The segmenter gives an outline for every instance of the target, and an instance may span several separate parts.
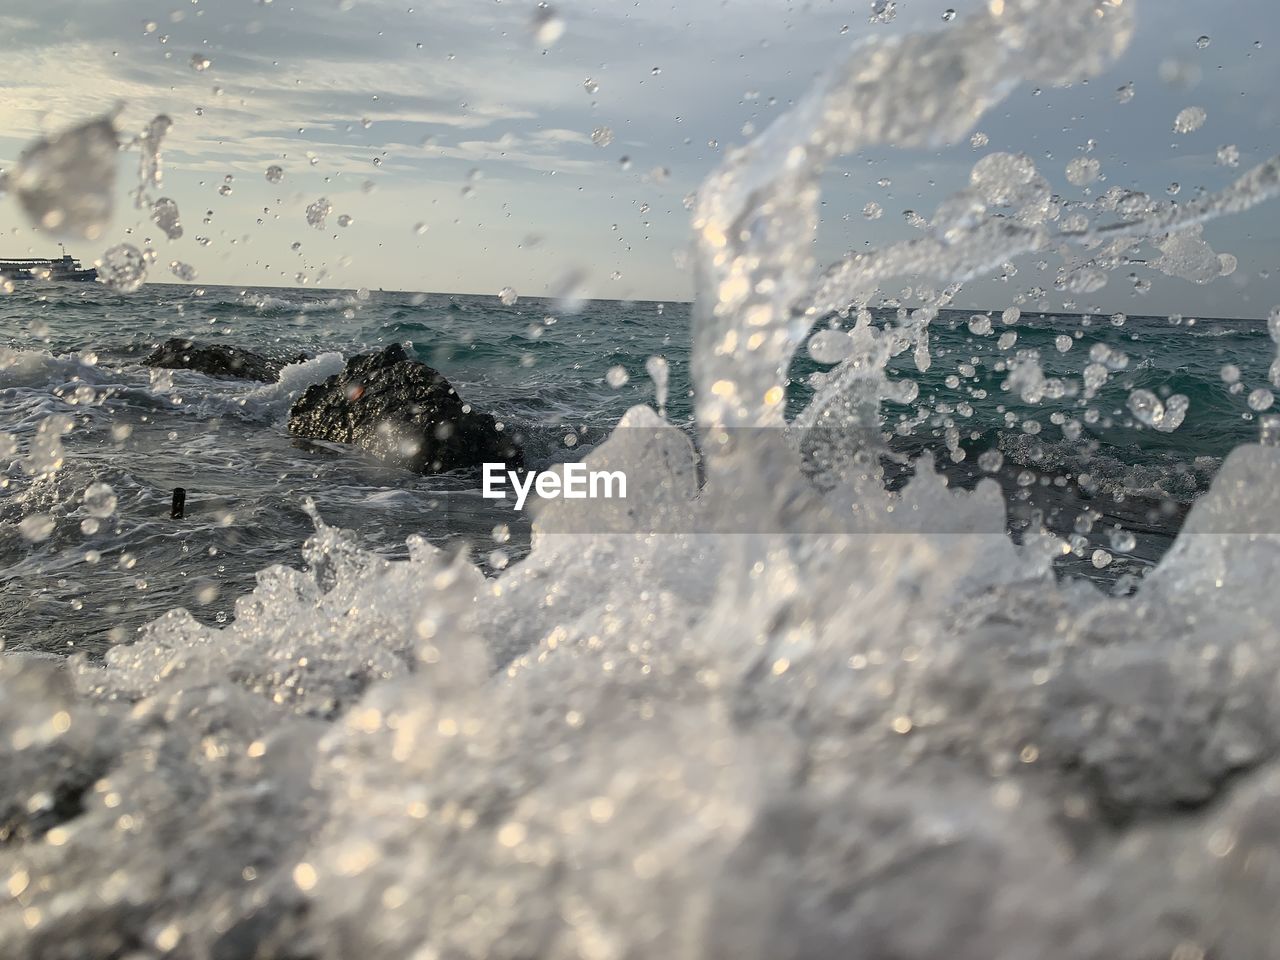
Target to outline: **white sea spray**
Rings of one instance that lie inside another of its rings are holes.
[[[317,518],[302,571],[270,567],[224,629],[208,628],[176,609],[98,664],[6,656],[0,670],[0,872],[0,941],[22,956],[112,956],[145,950],[180,956],[694,958],[1266,956],[1273,942],[1276,843],[1279,650],[1275,636],[1279,448],[1237,449],[1191,514],[1176,546],[1133,598],[1113,598],[1047,576],[1049,542],[1011,544],[999,489],[952,490],[925,464],[902,491],[890,494],[860,459],[875,443],[886,359],[914,345],[925,368],[930,310],[916,317],[908,339],[860,317],[812,404],[783,436],[786,365],[827,302],[846,310],[888,275],[874,260],[814,281],[810,250],[821,163],[870,143],[956,140],[1018,80],[1059,81],[1100,70],[1124,46],[1130,2],[1008,0],[933,35],[876,41],[698,191],[699,295],[693,366],[705,484],[689,437],[640,407],[586,461],[595,469],[627,468],[638,526],[594,535],[561,532],[561,502],[539,514],[531,556],[488,581],[464,558],[415,540],[406,561],[381,560]],[[934,267],[947,281],[1022,249],[1040,224],[995,230],[990,222],[951,237],[963,249]],[[819,476],[803,474],[795,450],[826,438]],[[284,391],[325,370],[325,357],[298,366]],[[1125,364],[1111,355],[1092,358],[1102,377]],[[888,258],[921,267],[922,246]]]

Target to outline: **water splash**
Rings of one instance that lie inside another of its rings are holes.
[[[951,281],[899,329],[879,329],[856,296],[888,275],[881,261],[815,280],[810,254],[820,168],[838,153],[889,140],[919,145],[957,138],[1016,76],[1052,83],[1099,67],[1123,46],[1130,3],[1000,1],[945,28],[958,46],[931,35],[867,46],[759,141],[736,154],[697,194],[700,296],[694,363],[702,464],[688,438],[645,407],[631,410],[588,465],[625,468],[637,495],[626,507],[641,523],[607,534],[560,533],[557,503],[537,514],[532,554],[488,581],[464,558],[414,540],[401,563],[372,556],[305,504],[316,525],[300,570],[266,569],[222,630],[175,610],[98,663],[0,659],[0,818],[9,900],[0,904],[0,928],[21,955],[110,956],[145,950],[201,956],[667,958],[896,957],[904,960],[1268,955],[1274,941],[1275,861],[1278,783],[1276,535],[1258,528],[1280,510],[1280,448],[1244,447],[1229,458],[1175,548],[1134,598],[1112,598],[1046,576],[1056,542],[1032,538],[1018,551],[1004,534],[1005,505],[992,480],[970,493],[949,489],[927,463],[894,495],[849,458],[874,442],[887,358],[911,349],[928,365],[927,328],[967,270],[1044,232],[1036,173],[1015,156],[1000,161],[1013,181],[980,181],[1026,213],[1008,235],[952,206],[947,235],[962,251],[933,269]],[[734,428],[783,426],[781,377],[825,301],[858,313],[853,331],[824,331],[810,351],[835,362],[799,424],[819,462],[806,468],[773,429],[747,448]],[[1193,212],[1150,211],[1115,232],[1255,201],[1274,187],[1267,174]],[[1090,351],[1101,377],[1126,368],[1126,356]],[[1048,391],[1026,353],[1021,387]]]
[[[162,153],[163,141],[174,122],[166,115],[161,114],[154,117],[132,144],[139,149],[139,167],[138,174],[139,184],[135,192],[135,204],[140,210],[149,205],[150,192],[161,187],[163,182],[163,164]]]

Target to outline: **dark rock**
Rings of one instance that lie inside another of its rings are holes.
[[[147,366],[174,369],[190,369],[210,376],[272,382],[278,379],[282,363],[257,353],[232,346],[217,344],[203,344],[181,338],[172,338],[157,348],[142,361]]]
[[[389,463],[426,474],[478,466],[486,462],[505,462],[510,469],[523,468],[523,453],[513,438],[499,429],[493,417],[470,408],[441,374],[425,364],[410,359],[400,345],[389,346],[378,353],[351,357],[342,373],[310,387],[297,399],[290,410],[289,429],[295,436],[356,445]]]

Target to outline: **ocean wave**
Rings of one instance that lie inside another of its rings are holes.
[[[362,301],[355,295],[340,296],[323,299],[291,298],[274,295],[255,295],[247,293],[237,302],[241,305],[249,306],[261,313],[273,313],[280,312],[303,313],[321,312],[358,306]]]

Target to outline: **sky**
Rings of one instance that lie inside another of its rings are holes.
[[[164,188],[183,213],[184,237],[170,242],[131,203],[138,156],[121,154],[115,218],[103,238],[68,244],[87,263],[115,242],[151,240],[159,257],[151,279],[166,280],[171,259],[193,265],[201,283],[493,293],[507,286],[534,297],[576,289],[601,298],[691,299],[688,197],[722,160],[724,151],[767,126],[859,41],[903,30],[947,30],[977,9],[977,2],[898,0],[893,23],[870,23],[871,1],[697,0],[563,0],[552,7],[561,37],[534,29],[547,12],[528,0],[45,0],[5,14],[0,44],[0,166],[9,167],[32,140],[121,106],[118,125],[130,136],[161,112],[175,121],[164,145]],[[1063,175],[1067,163],[1087,150],[1102,164],[1101,189],[1117,185],[1163,198],[1176,181],[1180,201],[1227,183],[1280,149],[1280,23],[1271,0],[1129,0],[1137,4],[1138,30],[1130,49],[1104,76],[1064,89],[1019,89],[979,122],[981,148],[965,141],[937,152],[887,150],[843,159],[826,178],[818,260],[911,237],[905,210],[929,214],[944,197],[965,186],[974,162],[991,151],[1026,152],[1063,196],[1080,196]],[[1280,300],[1280,215],[1266,205],[1204,230],[1214,249],[1238,257],[1237,272],[1205,286],[1154,274],[1152,291],[1140,295],[1121,272],[1088,297],[1057,294],[1032,255],[1011,278],[972,281],[957,303],[1000,310],[1042,286],[1050,304],[1111,312],[1262,317]],[[11,197],[0,199],[0,256],[49,255],[57,244],[31,227]],[[1203,106],[1209,120],[1193,134],[1175,135],[1172,120],[1186,106]],[[307,225],[305,207],[322,196],[333,206],[323,230]],[[1225,145],[1238,147],[1238,169],[1218,162]],[[273,163],[285,171],[277,185],[263,175]],[[876,221],[862,215],[872,201],[885,211]],[[1134,96],[1121,104],[1115,91],[1130,82]]]

